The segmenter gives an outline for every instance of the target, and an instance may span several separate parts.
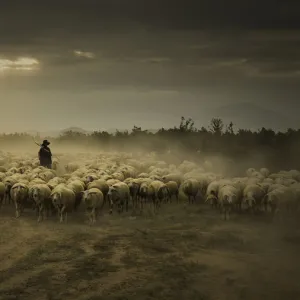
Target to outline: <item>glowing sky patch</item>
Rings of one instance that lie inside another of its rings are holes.
[[[0,71],[13,70],[29,71],[37,69],[39,65],[39,61],[33,58],[25,57],[20,57],[15,60],[6,59],[4,58],[0,58]]]
[[[95,58],[95,54],[91,52],[86,52],[78,50],[74,50],[74,52],[73,52],[75,56],[80,57],[84,57],[90,59],[91,59]]]

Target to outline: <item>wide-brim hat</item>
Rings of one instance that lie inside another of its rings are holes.
[[[48,140],[43,140],[43,143],[42,144],[47,146],[51,144],[50,143]]]

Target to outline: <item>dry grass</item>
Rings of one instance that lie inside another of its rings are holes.
[[[163,208],[158,216],[109,216],[105,213],[94,227],[87,226],[82,218],[75,215],[69,217],[69,224],[59,224],[54,220],[48,220],[41,224],[37,224],[32,213],[28,212],[19,221],[13,218],[13,211],[1,211],[0,224],[0,300],[25,299],[40,300],[47,299],[98,300],[102,299],[159,300],[237,299],[246,300],[273,299],[296,300],[300,299],[300,231],[294,223],[285,226],[264,221],[261,216],[254,217],[234,216],[229,222],[224,222],[217,213],[197,205],[185,209],[174,204]]]

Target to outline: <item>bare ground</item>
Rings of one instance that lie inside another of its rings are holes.
[[[0,299],[42,300],[46,299],[99,300],[103,299],[112,300],[143,300],[159,299],[185,300],[234,299],[249,300],[271,299],[300,300],[300,225],[296,222],[272,223],[263,216],[233,216],[230,221],[224,222],[218,213],[198,205],[185,208],[175,205],[166,205],[155,218],[150,213],[132,218],[129,214],[109,216],[105,212],[94,227],[88,227],[82,214],[69,216],[68,224],[60,224],[54,219],[50,219],[41,224],[37,224],[34,214],[28,210],[18,221],[13,217],[14,211],[4,207],[0,217]]]

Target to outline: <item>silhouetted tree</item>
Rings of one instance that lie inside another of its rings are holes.
[[[210,123],[210,129],[213,134],[220,135],[222,134],[224,126],[222,119],[218,118],[213,118]]]
[[[234,124],[231,122],[227,125],[226,129],[226,133],[233,135],[234,133],[234,127],[233,129]]]

